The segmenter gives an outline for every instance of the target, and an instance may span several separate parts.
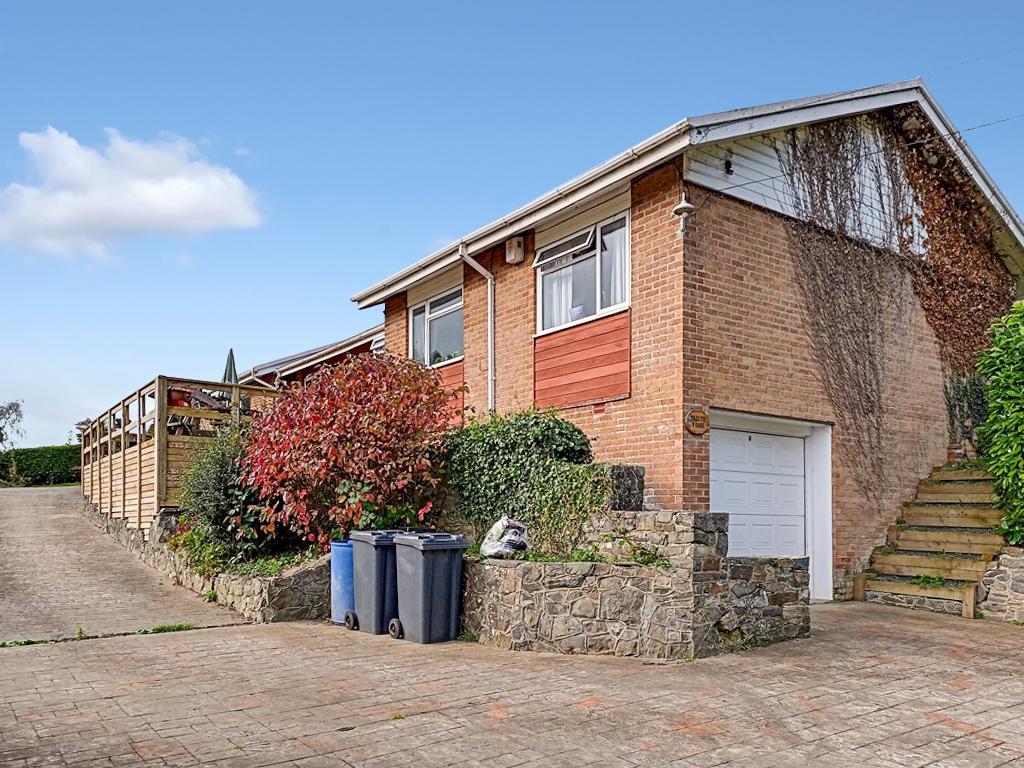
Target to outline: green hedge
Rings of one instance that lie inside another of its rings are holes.
[[[987,466],[994,479],[998,502],[1004,514],[998,529],[1010,545],[1024,545],[1024,301],[1017,301],[1009,313],[993,324],[990,334],[991,346],[981,357],[978,367],[979,373],[985,378],[988,414],[985,422],[977,431],[987,447],[985,458]]]
[[[593,464],[589,439],[577,426],[550,412],[531,411],[487,418],[454,430],[446,437],[447,482],[454,496],[456,516],[472,526],[478,538],[504,514],[527,525],[532,548],[539,554],[568,557],[579,544],[590,515],[606,505],[610,484],[607,466]]]
[[[0,481],[24,485],[46,485],[79,482],[80,464],[81,449],[79,445],[63,445],[13,449],[0,453]]]

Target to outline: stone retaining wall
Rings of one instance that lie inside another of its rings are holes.
[[[699,657],[806,636],[810,633],[808,559],[726,558],[728,518],[725,514],[658,511],[615,515],[605,527],[598,522],[592,526],[602,541],[607,553],[621,547],[619,540],[637,542],[669,562],[667,568],[626,563],[561,563],[466,559],[465,575],[464,628],[486,644],[512,650],[534,650],[682,659]]]
[[[97,511],[94,505],[83,499],[83,511],[90,520],[147,564],[179,584],[205,597],[213,589],[217,602],[256,622],[271,622],[324,619],[330,614],[330,559],[328,555],[274,577],[247,577],[225,573],[207,577],[199,574],[187,564],[184,557],[169,549],[165,542],[173,528],[172,516],[162,515],[154,519],[148,542],[140,530],[129,529],[125,520],[107,517]]]
[[[978,609],[983,615],[997,618],[1009,622],[1024,622],[1024,549],[1017,547],[1007,547],[997,558],[995,566],[986,573],[981,582]]]

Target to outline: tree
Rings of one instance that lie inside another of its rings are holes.
[[[11,447],[15,438],[23,436],[24,432],[20,427],[23,417],[23,402],[19,400],[13,400],[6,403],[0,404],[0,450]]]
[[[248,447],[246,481],[255,488],[264,505],[263,520],[269,534],[280,525],[289,528],[306,540],[326,546],[333,529],[345,531],[381,516],[422,518],[432,508],[429,499],[441,476],[435,460],[452,415],[452,395],[445,390],[437,373],[405,358],[383,354],[364,354],[351,357],[336,366],[326,366],[276,400],[271,412],[256,415]]]

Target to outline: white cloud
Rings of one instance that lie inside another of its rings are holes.
[[[260,226],[261,220],[255,195],[231,169],[209,163],[189,141],[172,135],[150,143],[126,138],[108,128],[108,144],[101,148],[85,147],[67,133],[48,127],[41,133],[22,132],[18,138],[39,178],[37,186],[12,182],[0,191],[0,242],[41,252],[64,255],[83,253],[102,259],[110,243],[121,238],[149,234],[186,234]]]

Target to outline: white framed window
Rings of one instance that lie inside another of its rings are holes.
[[[463,298],[461,286],[431,297],[409,309],[409,353],[411,358],[429,367],[436,367],[462,358],[464,353],[463,326]]]
[[[630,285],[629,214],[625,211],[538,250],[533,266],[537,272],[538,317],[537,322],[538,332],[545,332],[625,308],[629,303]]]

